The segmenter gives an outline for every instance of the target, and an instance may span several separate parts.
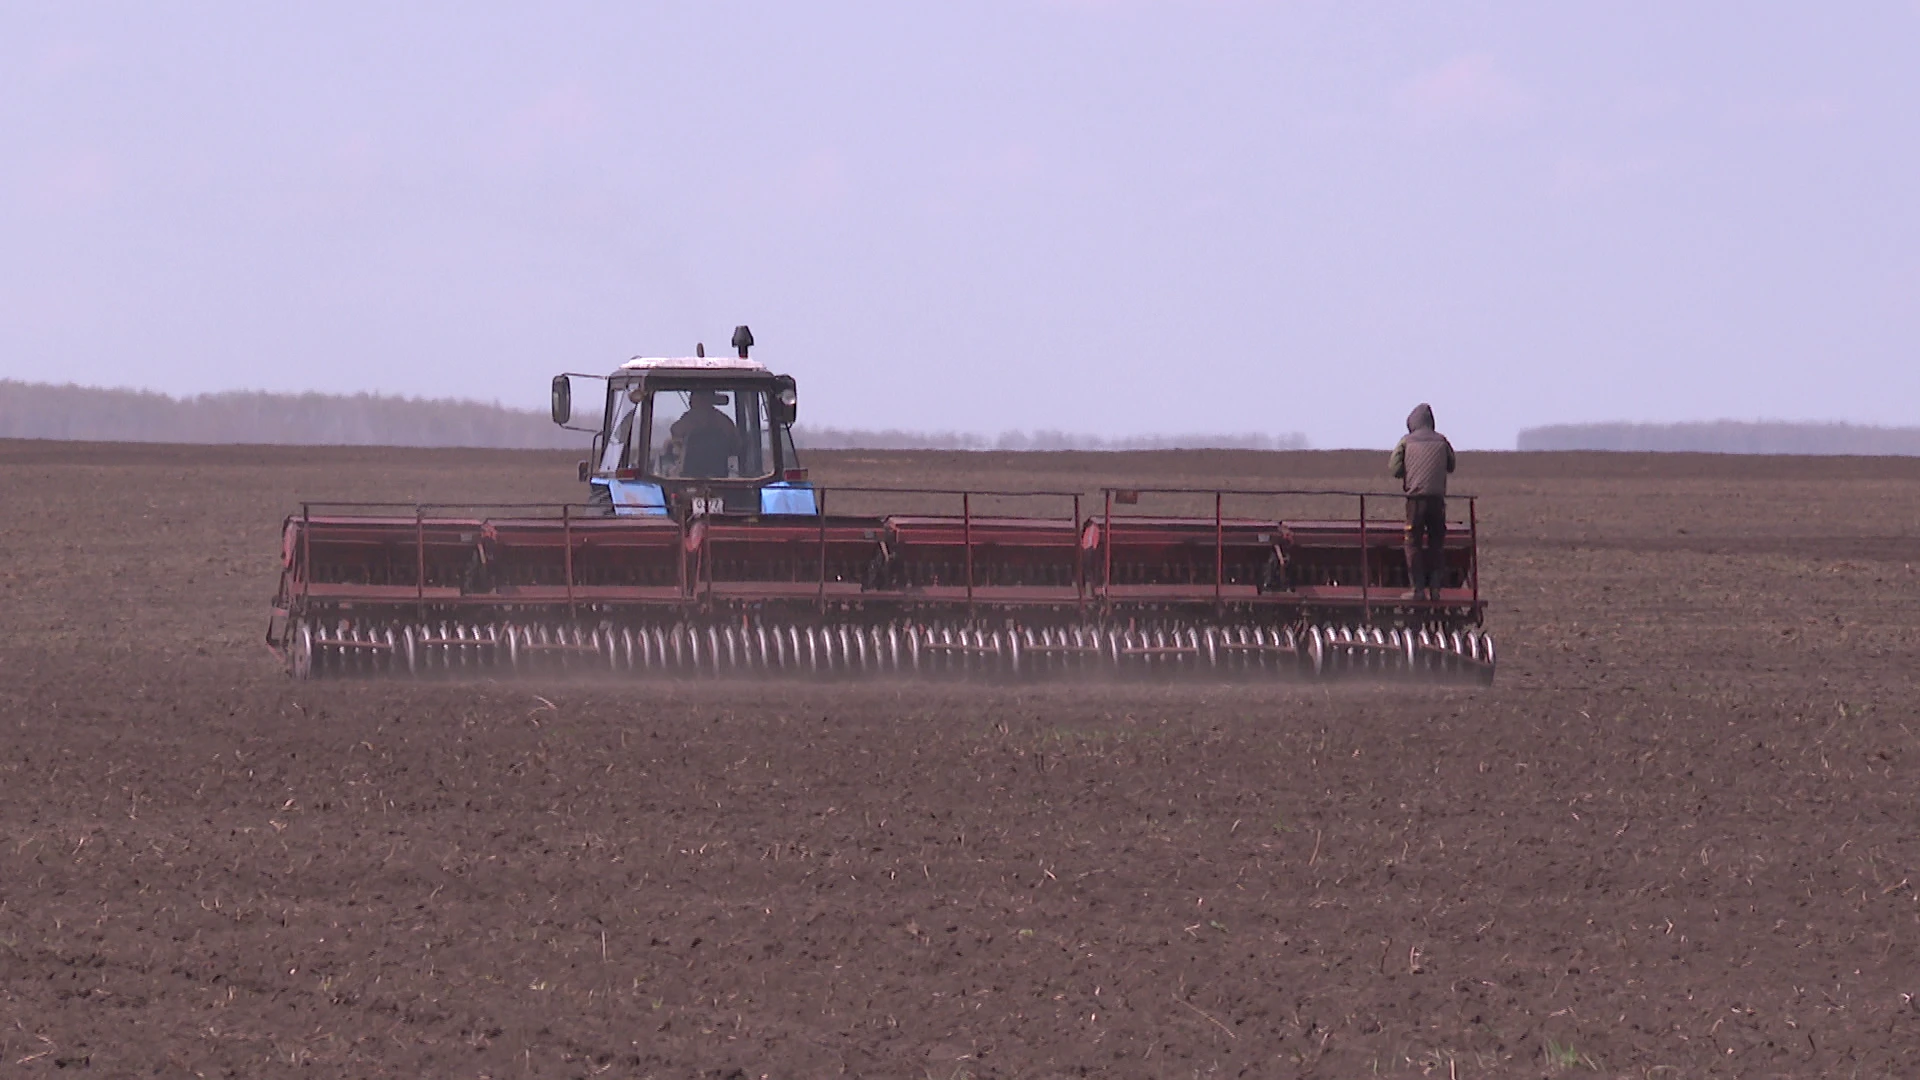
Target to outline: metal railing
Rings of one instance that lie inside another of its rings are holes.
[[[1102,543],[1105,559],[1104,583],[1111,586],[1112,554],[1111,530],[1116,502],[1136,506],[1143,495],[1212,496],[1215,537],[1215,604],[1221,604],[1224,591],[1224,501],[1226,497],[1275,498],[1323,497],[1352,498],[1358,502],[1354,519],[1358,524],[1361,577],[1360,583],[1363,617],[1371,618],[1372,586],[1368,554],[1368,499],[1404,501],[1415,496],[1402,493],[1340,489],[1267,489],[1107,487],[1101,489],[1104,500]],[[1477,494],[1448,494],[1439,497],[1446,503],[1465,501],[1468,509],[1469,541],[1469,583],[1472,609],[1479,611],[1477,520]]]
[[[1115,505],[1137,505],[1142,496],[1168,496],[1211,501],[1214,536],[1213,601],[1224,604],[1226,580],[1226,527],[1229,522],[1261,519],[1229,518],[1225,511],[1227,499],[1339,498],[1356,500],[1355,522],[1359,530],[1361,605],[1370,617],[1374,588],[1368,557],[1370,530],[1367,500],[1406,500],[1405,493],[1315,488],[1263,489],[1164,487],[1105,487],[1098,489],[1103,500],[1100,535],[1102,573],[1099,588],[1090,587],[1078,537],[1091,520],[1082,521],[1084,491],[855,486],[815,488],[818,562],[816,601],[823,612],[828,604],[830,495],[903,495],[959,499],[966,601],[971,611],[976,599],[975,549],[975,499],[1070,499],[1075,601],[1083,607],[1092,596],[1110,602],[1113,571],[1113,525],[1116,517],[1152,520],[1154,515],[1115,513]],[[576,610],[575,522],[621,520],[608,506],[582,503],[516,503],[361,501],[301,502],[302,544],[301,602],[310,600],[312,523],[317,511],[348,511],[350,517],[375,517],[365,511],[404,511],[398,517],[412,520],[415,543],[416,604],[426,607],[426,531],[428,524],[458,521],[484,525],[501,512],[517,512],[517,520],[558,520],[563,531],[563,574],[568,610]],[[678,525],[681,590],[687,603],[703,599],[698,581],[689,582],[688,542],[695,524],[711,517],[640,518],[656,526],[669,520]],[[1442,497],[1449,503],[1466,502],[1469,537],[1468,581],[1473,609],[1479,611],[1477,495],[1452,494]],[[697,552],[711,597],[713,560],[707,556],[712,530],[702,529]],[[480,516],[452,515],[451,511],[474,511]]]

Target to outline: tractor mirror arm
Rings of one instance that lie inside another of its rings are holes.
[[[595,379],[605,382],[609,376],[568,372],[553,376],[551,387],[551,418],[555,424],[569,430],[598,433],[599,426],[585,427],[574,424],[573,396],[570,382],[575,379]]]

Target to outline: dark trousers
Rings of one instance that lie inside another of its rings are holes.
[[[1441,587],[1445,569],[1446,501],[1443,496],[1410,496],[1406,498],[1407,518],[1405,549],[1411,588],[1416,590],[1428,588],[1437,589]]]

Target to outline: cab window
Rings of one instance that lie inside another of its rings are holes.
[[[648,475],[669,478],[706,479],[763,479],[773,471],[772,432],[765,390],[707,385],[655,388],[640,403],[641,418],[634,424],[651,432],[646,447],[635,445],[629,453],[630,465]]]

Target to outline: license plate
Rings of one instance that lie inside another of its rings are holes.
[[[691,501],[691,513],[696,516],[722,513],[724,509],[724,500],[719,497],[694,497]]]

